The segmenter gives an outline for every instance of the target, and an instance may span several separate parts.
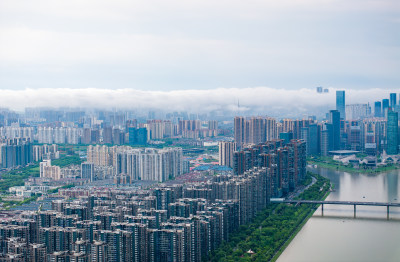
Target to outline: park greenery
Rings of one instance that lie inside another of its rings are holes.
[[[307,163],[313,165],[317,165],[317,166],[333,170],[341,171],[351,173],[356,173],[373,174],[377,173],[390,171],[392,170],[399,169],[399,165],[393,164],[394,163],[389,163],[385,166],[375,167],[374,168],[368,167],[364,164],[360,164],[359,168],[355,168],[352,164],[345,165],[338,161],[334,161],[332,157],[313,157],[307,159]]]
[[[317,205],[292,205],[280,203],[282,204],[269,204],[268,207],[257,215],[250,224],[243,225],[234,233],[230,237],[229,241],[221,244],[219,248],[212,252],[210,257],[210,261],[275,261],[294,237],[296,235],[318,207]],[[315,183],[297,197],[298,199],[309,200],[322,200],[329,194],[330,184],[329,180],[317,174],[307,173],[307,181],[311,183],[311,175],[317,179]]]
[[[24,181],[30,177],[39,177],[40,173],[39,163],[35,163],[24,167],[7,171],[1,174],[0,187],[0,192],[5,194],[10,187],[17,186],[24,186]],[[78,155],[73,155],[69,156],[65,156],[60,158],[61,159],[52,160],[52,165],[60,166],[61,168],[66,166],[80,164],[82,161]]]

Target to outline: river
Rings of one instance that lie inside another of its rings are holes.
[[[358,261],[362,262],[369,261],[378,262],[400,261],[400,208],[390,208],[390,217],[387,221],[386,207],[357,206],[355,219],[353,206],[324,205],[324,214],[321,216],[321,207],[319,207],[278,259],[277,262],[297,262],[326,261],[339,262]],[[334,191],[330,193],[326,200],[330,200],[376,202],[400,202],[400,178],[399,180],[400,170],[396,170],[375,175],[353,174],[320,168],[312,168],[310,170],[330,179],[334,187]]]

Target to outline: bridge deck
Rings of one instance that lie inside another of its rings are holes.
[[[400,203],[380,202],[367,202],[347,201],[326,201],[306,200],[293,200],[275,199],[271,199],[270,203],[281,203],[302,204],[319,204],[346,205],[354,205],[375,206],[383,206],[396,207],[400,207]]]

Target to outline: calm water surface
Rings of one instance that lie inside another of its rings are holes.
[[[400,208],[390,208],[390,219],[387,221],[386,207],[369,207],[357,206],[356,218],[354,218],[353,206],[324,205],[324,216],[321,216],[321,207],[316,211],[279,258],[277,262],[289,262],[332,261],[336,262],[345,261],[377,261],[400,261]],[[399,170],[373,175],[346,173],[319,168],[315,168],[310,171],[317,172],[323,176],[329,178],[334,185],[335,191],[330,193],[326,200],[393,202],[400,202],[400,187]]]

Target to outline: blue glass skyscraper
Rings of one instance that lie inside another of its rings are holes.
[[[375,103],[374,112],[374,116],[377,117],[382,117],[382,103],[380,101],[376,101]]]
[[[396,99],[397,101],[396,97],[397,97],[396,93],[390,93],[390,106],[392,110],[394,110],[396,106]]]
[[[341,120],[342,119],[346,119],[345,110],[345,91],[343,90],[339,90],[337,91],[336,92],[336,110],[339,111]]]
[[[333,150],[337,150],[340,149],[340,112],[337,110],[330,110],[329,115],[329,122],[332,126],[332,131],[333,143],[332,148]]]
[[[387,114],[387,154],[391,155],[398,154],[398,113],[391,110],[389,110]]]
[[[383,99],[382,102],[382,116],[386,116],[384,117],[388,116],[386,115],[389,107],[389,99]]]

